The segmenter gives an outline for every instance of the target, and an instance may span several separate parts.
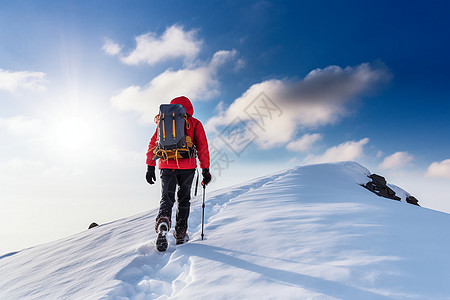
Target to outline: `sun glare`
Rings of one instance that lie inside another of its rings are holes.
[[[56,129],[55,136],[56,141],[59,146],[67,150],[76,150],[78,151],[89,146],[89,142],[90,142],[93,136],[92,129],[93,131],[92,125],[89,121],[81,117],[70,117],[70,118],[60,121],[60,124],[58,124]]]

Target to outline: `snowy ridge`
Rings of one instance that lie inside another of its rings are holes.
[[[177,247],[171,234],[167,253],[158,253],[154,246],[154,227],[155,210],[107,224],[65,239],[0,257],[0,299],[450,299],[450,288],[447,283],[450,276],[450,263],[447,253],[450,243],[450,215],[378,197],[360,186],[368,181],[369,170],[353,162],[298,167],[227,189],[207,193],[205,240],[200,241],[201,221],[201,195],[193,198],[189,228],[191,242]]]

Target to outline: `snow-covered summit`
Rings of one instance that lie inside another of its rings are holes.
[[[62,240],[9,254],[0,257],[0,299],[332,299],[450,299],[450,261],[448,254],[450,243],[450,215],[399,202],[381,198],[360,186],[368,181],[369,170],[353,162],[297,167],[226,189],[211,192],[207,189],[205,240],[200,240],[201,218],[201,196],[193,198],[189,228],[192,241],[176,247],[172,236],[167,253],[157,253],[153,243],[155,210],[100,226]]]

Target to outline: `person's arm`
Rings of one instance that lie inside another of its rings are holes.
[[[147,166],[146,179],[149,184],[154,184],[156,181],[156,177],[155,170],[156,162],[153,158],[154,154],[153,155],[153,150],[156,146],[157,134],[157,129],[155,133],[152,137],[150,141],[147,153],[147,158],[146,163],[147,161]]]
[[[147,158],[146,162],[148,166],[156,166],[156,162],[157,161],[153,160],[154,155],[153,151],[156,146],[156,143],[158,135],[158,129],[156,129],[156,130],[150,141],[147,153]]]
[[[203,126],[200,121],[198,121],[195,127],[195,133],[194,131],[195,140],[194,142],[197,150],[198,156],[200,163],[200,168],[203,169],[208,169],[210,166],[210,160],[207,137],[203,127]]]
[[[202,185],[206,186],[210,182],[212,177],[209,171],[210,163],[210,159],[207,138],[203,126],[199,120],[195,130],[195,143],[197,150],[198,156],[200,163],[200,167],[202,170],[202,177],[203,175]]]

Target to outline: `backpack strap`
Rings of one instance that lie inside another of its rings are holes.
[[[162,125],[163,137],[165,140],[165,115],[163,112],[162,117]]]
[[[174,139],[176,137],[175,124],[175,114],[173,111],[172,118],[173,124],[172,122],[173,135]]]

